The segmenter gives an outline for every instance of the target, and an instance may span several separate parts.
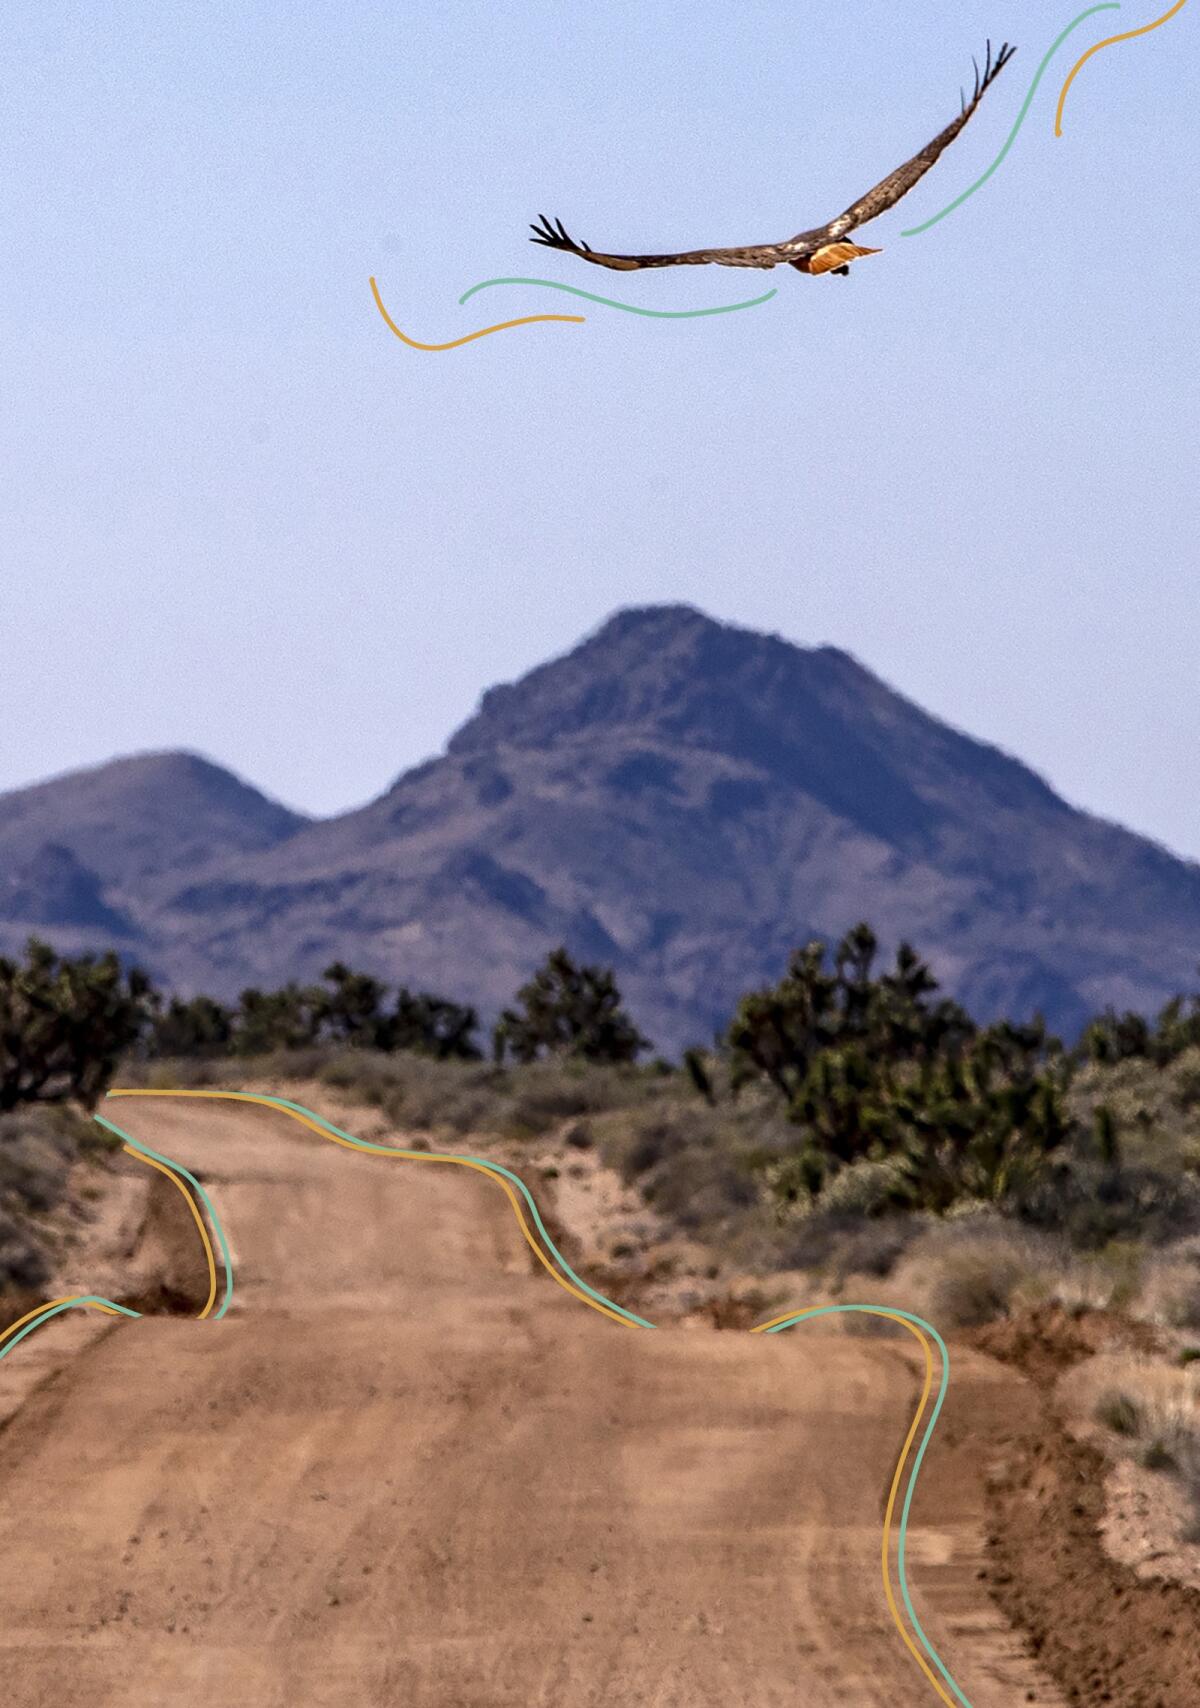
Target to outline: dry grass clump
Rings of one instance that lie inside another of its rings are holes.
[[[894,1297],[921,1301],[915,1306],[942,1330],[978,1327],[1024,1308],[1056,1303],[1069,1310],[1109,1308],[1131,1289],[1131,1254],[1118,1247],[1096,1254],[1077,1254],[1064,1236],[1022,1226],[990,1210],[977,1207],[940,1221],[928,1218],[892,1273],[890,1290]]]
[[[1125,1392],[1110,1388],[1102,1394],[1094,1407],[1093,1416],[1096,1422],[1118,1435],[1135,1439],[1141,1431],[1143,1419],[1141,1410],[1136,1400]]]
[[[113,1143],[97,1125],[64,1108],[45,1106],[27,1106],[0,1116],[0,1293],[42,1286],[50,1272],[43,1219],[60,1205],[65,1196],[71,1167],[81,1155],[108,1149]]]
[[[1200,1330],[1200,1241],[1193,1238],[1179,1242],[1147,1256],[1139,1289],[1133,1307],[1138,1316],[1172,1330]]]
[[[1192,1516],[1186,1541],[1200,1541],[1200,1361],[1170,1364],[1157,1358],[1129,1353],[1100,1355],[1066,1377],[1065,1389],[1078,1413],[1089,1417],[1104,1433],[1108,1451],[1131,1459],[1144,1469],[1169,1476],[1185,1494]]]

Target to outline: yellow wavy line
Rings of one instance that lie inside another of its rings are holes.
[[[1112,36],[1093,45],[1079,60],[1067,77],[1060,94],[1055,123],[1055,136],[1062,137],[1062,119],[1066,96],[1077,74],[1092,56],[1105,47],[1144,35],[1160,27],[1182,10],[1186,0],[1176,0],[1176,4],[1165,14],[1153,22],[1140,28]]]
[[[919,1327],[902,1316],[882,1308],[865,1307],[863,1313],[879,1316],[898,1323],[914,1336],[923,1348],[925,1359],[925,1377],[921,1396],[898,1460],[886,1504],[882,1541],[882,1574],[885,1597],[889,1612],[907,1648],[938,1695],[949,1708],[961,1708],[946,1691],[913,1641],[905,1625],[893,1592],[890,1571],[890,1545],[895,1506],[902,1481],[904,1469],[932,1389],[934,1364],[932,1343]],[[754,1327],[748,1332],[761,1333],[781,1322],[798,1321],[824,1308],[817,1306],[797,1312],[789,1312]]]
[[[47,1309],[84,1299],[85,1295],[68,1295],[42,1303],[37,1307],[6,1327],[0,1334],[0,1344],[27,1323]],[[123,1314],[104,1304],[88,1301],[86,1308],[98,1310],[105,1314],[119,1316]]]
[[[206,1228],[196,1205],[184,1182],[166,1165],[137,1151],[126,1144],[123,1148],[126,1154],[162,1173],[176,1186],[185,1200],[196,1224],[205,1250],[209,1275],[209,1295],[203,1309],[199,1311],[197,1320],[206,1318],[211,1310],[216,1299],[217,1277],[215,1259],[212,1245]]]
[[[209,1295],[205,1306],[198,1314],[199,1319],[207,1317],[215,1301],[216,1293],[216,1269],[214,1253],[208,1234],[198,1210],[184,1183],[165,1165],[140,1153],[129,1146],[123,1146],[124,1151],[136,1160],[156,1169],[170,1179],[184,1197],[195,1221],[205,1250],[209,1275]],[[0,1334],[0,1344],[27,1323],[47,1309],[82,1299],[84,1295],[68,1295],[45,1302],[7,1326]],[[123,1315],[109,1306],[89,1301],[87,1307],[109,1315]]]
[[[426,343],[414,340],[401,331],[391,318],[382,302],[374,276],[369,281],[379,311],[391,331],[405,344],[415,349],[429,351],[439,351],[451,349],[498,331],[527,324],[550,321],[577,323],[583,324],[586,317],[573,315],[541,314],[518,318],[481,329],[446,343]]]
[[[297,1111],[284,1108],[267,1098],[245,1093],[208,1091],[131,1089],[110,1089],[108,1097],[152,1097],[169,1096],[250,1102],[285,1114],[329,1141],[362,1154],[391,1155],[398,1159],[429,1163],[446,1162],[474,1169],[497,1183],[508,1197],[524,1236],[534,1254],[558,1285],[581,1302],[615,1321],[631,1327],[636,1326],[578,1290],[554,1269],[529,1229],[518,1201],[509,1183],[482,1164],[466,1158],[433,1156],[398,1149],[388,1152],[364,1153],[361,1148],[333,1134]]]

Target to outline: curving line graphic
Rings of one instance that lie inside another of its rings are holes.
[[[1045,71],[1057,50],[1072,32],[1087,18],[1100,11],[1109,9],[1120,10],[1119,0],[1104,0],[1103,4],[1094,5],[1074,19],[1053,44],[1043,59],[1010,134],[997,157],[980,178],[939,213],[918,226],[902,231],[900,235],[906,237],[922,233],[946,217],[977,191],[994,173],[1006,157],[1023,124]]]
[[[322,1137],[347,1148],[418,1162],[443,1162],[467,1167],[496,1177],[508,1195],[526,1241],[554,1280],[582,1302],[604,1314],[640,1327],[653,1328],[653,1324],[623,1308],[596,1291],[578,1276],[558,1251],[544,1225],[534,1199],[518,1176],[496,1162],[457,1154],[402,1150],[394,1146],[380,1145],[357,1139],[304,1107],[285,1099],[262,1094],[222,1091],[129,1089],[110,1090],[109,1097],[181,1097],[248,1102],[281,1109]],[[532,1236],[510,1188],[505,1185],[506,1180],[516,1186],[528,1204],[538,1231],[563,1272],[577,1286],[571,1286],[552,1270]],[[577,1288],[589,1297],[582,1297]]]
[[[198,1180],[182,1165],[145,1145],[98,1114],[92,1117],[100,1125],[121,1139],[126,1149],[138,1154],[141,1159],[163,1165],[188,1182],[202,1203],[216,1231],[221,1250],[225,1277],[225,1292],[223,1301],[213,1320],[223,1318],[229,1307],[233,1294],[233,1268],[228,1243],[219,1217],[211,1200]]]
[[[140,1318],[141,1313],[98,1295],[74,1295],[58,1299],[35,1309],[8,1326],[0,1335],[0,1341],[9,1340],[9,1344],[0,1349],[0,1360],[7,1356],[20,1341],[53,1317],[71,1308],[93,1308],[110,1315],[122,1315],[129,1318]]]
[[[166,1165],[149,1156],[142,1156],[127,1142],[124,1147],[125,1152],[164,1175],[178,1190],[184,1199],[197,1227],[205,1251],[209,1281],[209,1293],[205,1304],[198,1314],[199,1319],[207,1318],[213,1306],[216,1296],[216,1267],[212,1245],[196,1204],[183,1181]]]
[[[476,292],[495,286],[529,284],[561,290],[600,304],[647,317],[680,319],[714,315],[752,307],[764,303],[779,293],[776,288],[756,298],[719,306],[685,311],[661,311],[635,306],[556,281],[526,277],[489,279],[473,286],[458,299],[461,306]]]
[[[232,1293],[232,1268],[224,1232],[210,1199],[192,1175],[180,1165],[141,1144],[101,1117],[93,1116],[94,1120],[123,1139],[126,1153],[166,1175],[181,1192],[196,1223],[206,1255],[209,1278],[209,1296],[197,1319],[207,1318],[215,1300],[216,1288],[215,1258],[207,1230],[194,1201],[179,1176],[190,1182],[203,1201],[217,1230],[222,1249],[226,1275],[225,1299],[216,1317],[225,1315]],[[0,1343],[9,1342],[0,1352],[1,1360],[21,1341],[55,1316],[74,1308],[95,1309],[104,1314],[140,1318],[142,1313],[97,1295],[69,1295],[46,1303],[25,1314],[0,1332]]]
[[[924,1344],[927,1360],[927,1382],[896,1470],[885,1516],[884,1562],[885,1592],[890,1610],[904,1640],[941,1699],[951,1708],[955,1706],[905,1632],[894,1604],[887,1569],[888,1522],[907,1455],[928,1398],[932,1369],[932,1352],[921,1331],[926,1331],[937,1343],[941,1361],[941,1381],[938,1394],[910,1474],[899,1526],[897,1572],[906,1609],[917,1635],[963,1708],[973,1708],[924,1631],[913,1605],[907,1575],[907,1539],[911,1507],[922,1463],[936,1427],[949,1386],[949,1355],[943,1339],[931,1323],[897,1307],[879,1307],[868,1305],[842,1305],[811,1308],[769,1321],[752,1329],[751,1333],[777,1333],[811,1317],[846,1312],[888,1316],[910,1328]]]
[[[585,317],[579,316],[544,314],[523,317],[480,329],[464,336],[444,343],[427,343],[414,340],[400,330],[388,313],[381,299],[374,276],[369,280],[376,304],[384,320],[392,332],[404,343],[414,349],[426,351],[441,351],[455,348],[495,332],[513,327],[545,321],[584,323]]]
[[[1067,94],[1076,76],[1089,59],[1103,48],[1147,34],[1166,23],[1182,10],[1186,0],[1177,0],[1176,4],[1164,15],[1146,26],[1107,38],[1091,47],[1080,59],[1068,75],[1061,92],[1056,115],[1055,128],[1055,137],[1062,137],[1062,117]]]
[[[895,1470],[885,1514],[882,1543],[882,1573],[888,1610],[904,1642],[947,1708],[957,1708],[912,1642],[896,1605],[889,1572],[891,1530],[895,1503],[909,1453],[932,1387],[932,1351],[924,1332],[931,1336],[939,1348],[942,1375],[938,1396],[910,1473],[898,1533],[897,1572],[906,1609],[923,1647],[953,1691],[961,1708],[972,1708],[921,1625],[914,1608],[907,1578],[907,1533],[918,1476],[949,1386],[949,1355],[939,1332],[923,1319],[898,1308],[863,1304],[810,1307],[758,1325],[750,1333],[775,1333],[816,1316],[853,1312],[890,1318],[908,1329],[922,1344],[926,1358],[925,1386]],[[499,1164],[458,1154],[409,1151],[358,1139],[301,1105],[267,1094],[196,1090],[129,1089],[113,1089],[108,1096],[172,1096],[247,1102],[279,1109],[322,1137],[347,1148],[413,1161],[450,1163],[470,1167],[494,1178],[507,1195],[527,1243],[555,1282],[586,1305],[629,1326],[656,1327],[593,1290],[567,1264],[548,1235],[533,1198],[519,1177]],[[563,1271],[591,1297],[587,1297],[556,1272],[532,1237],[509,1183],[516,1184],[529,1206],[545,1244]]]

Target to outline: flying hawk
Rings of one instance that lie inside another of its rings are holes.
[[[1004,43],[993,63],[990,40],[982,76],[976,61],[973,99],[968,103],[963,92],[960,114],[919,153],[897,169],[842,213],[824,225],[777,243],[661,254],[631,255],[601,253],[571,239],[559,220],[552,224],[543,214],[531,228],[536,235],[530,240],[611,269],[628,270],[689,264],[707,264],[768,269],[785,262],[803,273],[848,275],[851,260],[882,251],[843,241],[848,233],[887,211],[917,183],[969,121],[987,90],[1017,49]]]

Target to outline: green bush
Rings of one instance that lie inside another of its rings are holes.
[[[91,1109],[107,1090],[119,1059],[137,1042],[149,1024],[155,999],[149,980],[136,968],[126,972],[115,954],[69,958],[58,955],[48,944],[31,938],[23,964],[0,957],[0,1114],[24,1103],[76,1101]]]
[[[843,1170],[866,1162],[895,1164],[889,1185],[892,1206],[944,1211],[962,1199],[1015,1202],[1056,1173],[1058,1155],[1072,1131],[1064,1100],[1069,1073],[1056,1040],[1049,1038],[1040,1022],[1020,1027],[1004,1022],[979,1030],[955,1003],[933,1000],[938,984],[912,948],[902,943],[891,971],[875,976],[876,938],[862,923],[842,940],[828,966],[826,945],[816,940],[794,956],[780,985],[744,997],[728,1033],[731,1087],[735,1091],[756,1080],[773,1086],[798,1132],[788,1163],[773,1170],[774,1189],[788,1202],[818,1197]]]
[[[632,1062],[650,1046],[625,1013],[612,971],[595,966],[577,966],[563,946],[553,951],[531,980],[518,990],[515,1007],[503,1009],[493,1033],[493,1051],[498,1062],[510,1057],[520,1063],[530,1063],[546,1055],[574,1055],[593,1062]]]

